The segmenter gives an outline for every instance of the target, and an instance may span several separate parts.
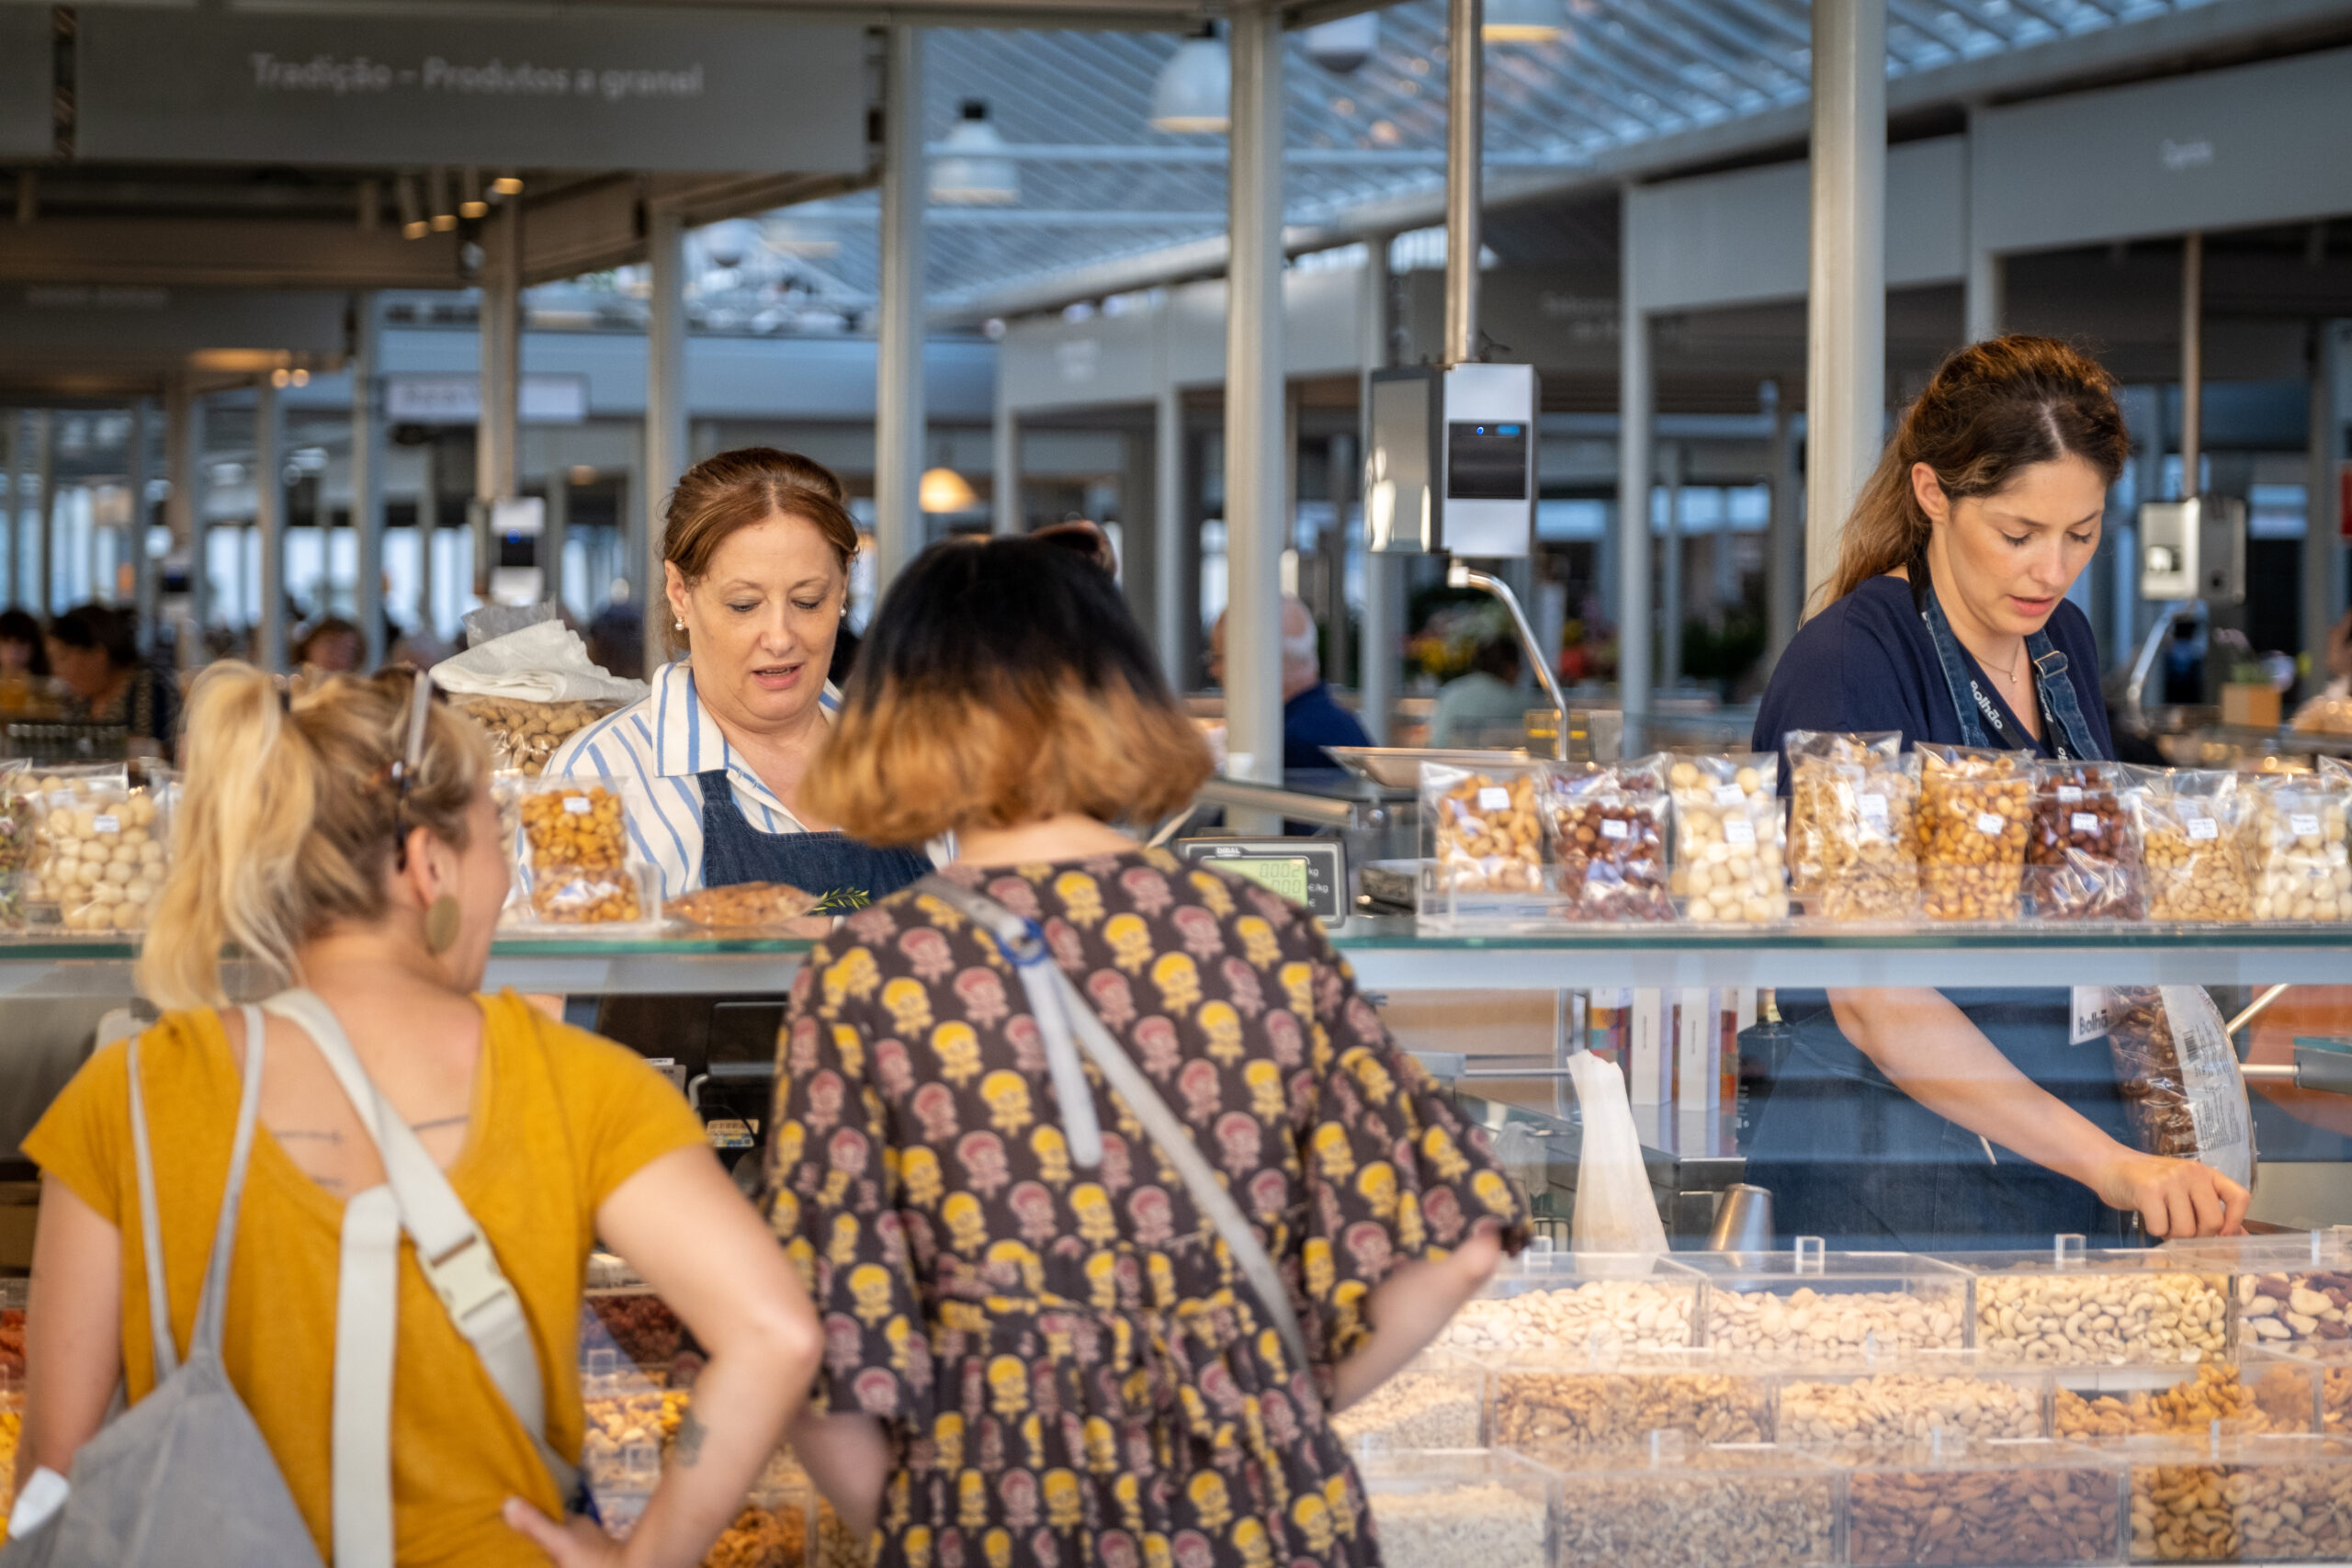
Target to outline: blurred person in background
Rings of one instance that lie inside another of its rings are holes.
[[[1325,750],[1329,747],[1366,747],[1372,741],[1357,717],[1338,703],[1321,674],[1317,625],[1307,606],[1298,597],[1286,594],[1282,597],[1282,690],[1283,700],[1283,771],[1329,770],[1337,765]],[[1208,662],[1211,679],[1223,687],[1227,615],[1221,614],[1213,627]]]
[[[1510,745],[1524,745],[1528,694],[1518,688],[1523,662],[1515,633],[1507,627],[1482,626],[1473,652],[1470,671],[1441,687],[1431,716],[1428,745],[1433,748],[1477,747],[1497,731],[1510,731]]]
[[[22,608],[11,608],[0,614],[0,713],[17,715],[47,711],[51,702],[51,671],[44,635],[39,620]]]
[[[301,634],[293,649],[292,660],[297,668],[306,668],[322,674],[356,672],[365,656],[365,638],[359,627],[344,618],[330,615],[321,618]]]
[[[1211,758],[1114,583],[1083,539],[944,540],[914,561],[888,590],[805,797],[876,843],[955,842],[947,870],[849,918],[801,966],[782,1038],[767,1185],[770,1223],[827,1322],[828,1362],[793,1447],[853,1530],[874,1531],[876,1568],[1166,1563],[1369,1565],[1379,1560],[1359,1478],[1325,1414],[1362,1400],[1420,1350],[1525,1235],[1521,1203],[1484,1143],[1391,1039],[1311,914],[1236,876],[1184,863],[1113,827],[1181,807],[1208,774]],[[951,881],[1049,932],[1047,951],[1128,1053],[1165,1086],[1182,1132],[1222,1167],[1246,1224],[1283,1275],[1307,1364],[1293,1364],[1278,1320],[1137,1118],[1088,1071],[1059,1072],[1000,948],[939,889]]]
[[[180,701],[176,682],[142,660],[137,644],[137,622],[129,611],[91,604],[69,610],[52,619],[46,640],[50,661],[65,691],[62,715],[71,721],[125,726],[130,756],[170,757],[177,736]]]

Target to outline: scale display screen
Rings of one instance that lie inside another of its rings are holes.
[[[1304,906],[1327,921],[1341,919],[1347,882],[1343,845],[1332,840],[1293,839],[1195,839],[1181,840],[1174,846],[1182,857],[1193,863],[1212,864],[1246,877],[1291,902]]]
[[[1479,422],[1451,422],[1448,425],[1446,496],[1451,500],[1522,502],[1528,499],[1529,426],[1521,423]]]

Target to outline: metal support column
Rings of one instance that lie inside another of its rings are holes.
[[[1665,519],[1660,577],[1659,640],[1661,649],[1658,671],[1659,683],[1669,688],[1682,682],[1682,633],[1687,589],[1685,580],[1686,554],[1682,515],[1684,454],[1679,442],[1661,443],[1659,466],[1665,470]]]
[[[1972,245],[1968,254],[1964,288],[1965,332],[1969,343],[1983,342],[2001,335],[2006,299],[2006,259],[1999,254]]]
[[[1808,594],[1834,573],[1842,523],[1882,448],[1885,405],[1884,180],[1885,144],[1885,0],[1815,0],[1812,12],[1811,269],[1808,320],[1806,588]]]
[[[354,297],[351,404],[350,519],[356,544],[354,610],[363,638],[366,669],[374,670],[384,662],[386,639],[383,598],[384,478],[385,459],[384,434],[379,404],[379,334],[375,295],[363,291]]]
[[[663,630],[673,617],[664,588],[662,513],[666,499],[684,469],[688,438],[684,385],[686,336],[684,232],[681,215],[676,209],[655,205],[648,209],[650,303],[648,342],[648,381],[639,562],[643,626],[645,675],[650,680],[668,658]]]
[[[2184,236],[2181,297],[2181,474],[2179,494],[2183,499],[2195,496],[2202,491],[2202,336],[2201,306],[2204,264],[2203,235],[2193,231]]]
[[[125,543],[132,573],[130,602],[136,617],[137,636],[142,650],[153,651],[157,645],[155,573],[149,549],[150,510],[147,493],[150,477],[151,413],[149,400],[142,397],[132,405],[127,468],[130,504]]]
[[[1360,641],[1360,719],[1374,745],[1389,744],[1392,716],[1399,682],[1404,596],[1402,558],[1367,549],[1364,559],[1364,605]],[[1387,367],[1392,354],[1390,238],[1376,234],[1368,240],[1357,315],[1362,336],[1361,357],[1359,460],[1370,447],[1370,377],[1374,370]]]
[[[418,570],[414,622],[421,637],[428,644],[437,643],[439,635],[435,604],[434,547],[439,529],[442,444],[437,438],[423,446],[424,474],[417,508],[415,528]]]
[[[287,669],[287,626],[284,577],[286,506],[284,494],[282,407],[277,387],[266,376],[255,381],[254,481],[255,541],[260,556],[257,657],[262,668],[274,673]]]
[[[165,411],[166,472],[169,487],[165,515],[174,552],[181,554],[187,562],[188,591],[188,640],[182,645],[181,660],[184,669],[206,661],[206,639],[211,600],[204,516],[204,403],[184,377],[175,377],[167,383]]]
[[[519,201],[508,201],[485,226],[486,254],[481,283],[480,410],[477,431],[475,502],[472,515],[473,594],[486,601],[499,554],[494,520],[496,504],[516,494],[521,285],[521,216]]]
[[[1162,355],[1162,372],[1155,397],[1152,471],[1154,492],[1152,504],[1156,648],[1163,671],[1172,688],[1181,692],[1191,682],[1192,673],[1185,666],[1188,621],[1196,637],[1199,609],[1197,595],[1188,604],[1183,589],[1192,577],[1185,565],[1186,551],[1198,551],[1197,536],[1186,507],[1184,407],[1182,390],[1167,378]]]
[[[1636,296],[1636,275],[1629,257],[1621,276],[1621,337],[1619,471],[1616,536],[1618,578],[1619,677],[1622,707],[1625,716],[1627,756],[1639,752],[1639,718],[1648,711],[1654,682],[1652,607],[1656,594],[1651,564],[1650,503],[1653,467],[1651,435],[1654,398],[1650,322]]]
[[[1269,4],[1236,9],[1230,17],[1229,262],[1227,355],[1225,511],[1227,532],[1228,595],[1224,657],[1228,775],[1274,784],[1283,780],[1283,716],[1280,563],[1285,539],[1284,367],[1283,265],[1283,40],[1280,12]],[[1260,813],[1228,813],[1238,832],[1279,831],[1275,819]]]
[[[1777,382],[1766,381],[1759,389],[1759,403],[1772,424],[1768,451],[1768,502],[1766,587],[1768,663],[1775,663],[1792,637],[1802,618],[1804,590],[1800,517],[1790,412]]]
[[[1481,229],[1483,96],[1482,0],[1450,0],[1448,15],[1448,100],[1446,181],[1445,363],[1459,364],[1479,359],[1478,301]]]
[[[0,408],[0,491],[6,491],[6,513],[0,513],[0,547],[7,550],[5,581],[9,596],[6,603],[15,603],[17,553],[14,547],[17,535],[23,498],[20,458],[23,444],[23,417],[18,411]]]
[[[1004,400],[1001,378],[991,431],[992,462],[991,529],[998,536],[1013,536],[1027,532],[1021,501],[1021,452],[1018,416]]]
[[[1330,678],[1345,684],[1349,680],[1352,635],[1346,590],[1349,562],[1348,512],[1362,464],[1353,436],[1334,434],[1327,445],[1326,486],[1333,517],[1317,549],[1325,558],[1328,591],[1327,671]]]
[[[2335,391],[2342,351],[2341,322],[2322,320],[2312,324],[2308,501],[2303,562],[2302,648],[2312,658],[2312,686],[2327,681],[2323,666],[2327,634],[2346,609],[2345,547],[2341,531],[2339,465],[2343,456],[2342,409],[2337,406]]]
[[[880,205],[880,274],[875,440],[876,588],[878,595],[924,546],[924,519],[918,504],[925,424],[923,355],[925,335],[923,208],[928,195],[923,146],[923,33],[917,28],[899,26],[888,30]]]
[[[564,578],[571,487],[569,468],[560,461],[561,452],[549,450],[543,526],[538,544],[538,559],[543,575],[543,597],[555,603],[560,614],[568,608]]]
[[[36,418],[36,457],[37,460],[34,556],[28,607],[46,621],[60,607],[54,604],[53,579],[57,420],[52,411],[42,410]]]

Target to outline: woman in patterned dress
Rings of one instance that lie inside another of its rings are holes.
[[[827,1364],[794,1447],[853,1528],[872,1527],[883,1568],[1268,1568],[1379,1562],[1361,1488],[1325,1414],[1363,1397],[1419,1351],[1523,1235],[1521,1205],[1485,1147],[1392,1042],[1312,916],[1256,886],[1141,846],[1108,823],[1154,818],[1189,800],[1210,764],[1107,573],[1054,542],[1015,539],[937,546],[908,570],[880,608],[829,748],[807,786],[820,811],[871,842],[918,843],[952,830],[959,858],[944,873],[1040,924],[1053,953],[1220,1168],[1286,1278],[1313,1364],[1287,1365],[1280,1337],[1171,1166],[1087,1064],[1103,1138],[1099,1168],[1074,1163],[1036,1026],[996,944],[920,884],[852,917],[801,969],[783,1036],[766,1201],[773,1227],[810,1285],[826,1326]]]

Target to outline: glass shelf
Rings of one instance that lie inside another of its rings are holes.
[[[1713,930],[1689,926],[1604,927],[1505,936],[1419,936],[1409,917],[1352,919],[1333,929],[1333,941],[1370,991],[1540,990],[1600,987],[2065,987],[2091,985],[2340,983],[2352,973],[2352,927],[1951,927],[1919,931]],[[810,945],[805,939],[672,939],[636,935],[608,939],[514,938],[495,943],[487,980],[490,987],[563,994],[782,994]],[[28,997],[130,995],[133,942],[35,937],[0,941],[0,994]]]

